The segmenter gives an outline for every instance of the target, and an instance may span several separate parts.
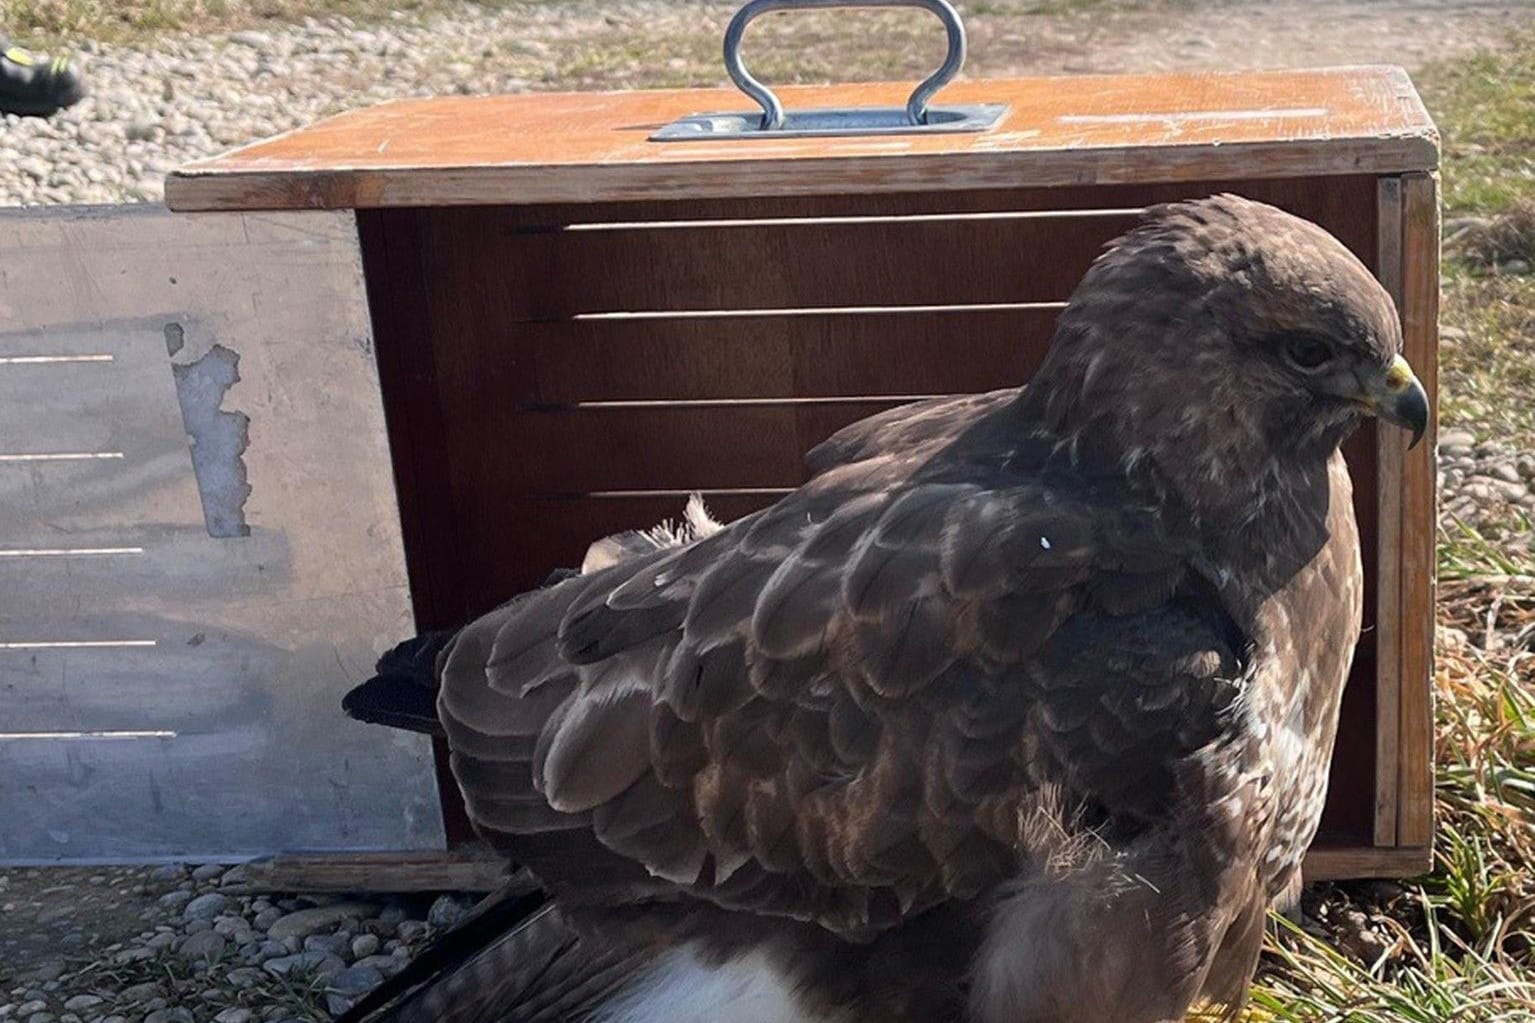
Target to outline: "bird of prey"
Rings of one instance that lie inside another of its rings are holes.
[[[1224,195],[1153,208],[1093,264],[1061,314],[1046,360],[1026,387],[908,404],[847,427],[809,453],[810,481],[772,506],[723,526],[698,519],[674,535],[610,540],[586,567],[396,658],[430,695],[472,823],[531,877],[363,1005],[350,1018],[400,1021],[1168,1023],[1205,1003],[1232,1013],[1245,999],[1270,904],[1292,901],[1321,811],[1341,694],[1360,627],[1362,564],[1341,440],[1368,414],[1422,435],[1430,413],[1425,392],[1404,360],[1394,304],[1364,266],[1323,229],[1264,204]]]

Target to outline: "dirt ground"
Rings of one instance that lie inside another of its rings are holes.
[[[94,868],[0,869],[0,987],[5,987],[65,955],[80,954],[104,948],[144,930],[154,915],[153,908],[160,889],[150,883],[143,868]]]

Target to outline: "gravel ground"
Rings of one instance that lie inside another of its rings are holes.
[[[650,0],[621,4],[583,0],[488,9],[444,4],[442,15],[368,26],[312,22],[215,36],[167,35],[147,45],[83,45],[92,97],[53,121],[5,119],[0,131],[0,205],[159,201],[164,174],[179,164],[349,108],[403,96],[557,88],[609,88],[718,83],[716,39],[736,4]],[[0,1021],[35,1023],[227,1023],[321,1019],[400,968],[431,934],[461,914],[468,900],[451,895],[417,900],[303,898],[248,892],[241,870],[211,866],[0,871]],[[1024,18],[1022,0],[971,3],[972,75],[1371,62],[1417,63],[1494,43],[1531,19],[1528,5],[1491,3],[1306,2],[1144,5],[1133,11],[1099,7]],[[1445,510],[1475,524],[1535,510],[1535,458],[1454,429],[1441,438]],[[839,55],[832,40],[832,65],[853,67],[848,77],[888,77],[861,49]]]
[[[345,1009],[363,993],[400,970],[437,931],[454,923],[472,903],[468,897],[444,894],[409,900],[380,897],[287,897],[251,892],[242,867],[174,865],[156,867],[31,869],[0,872],[0,1020],[27,1023],[239,1023],[316,1020]]]
[[[563,0],[491,8],[445,3],[435,16],[402,16],[384,26],[317,22],[213,36],[170,35],[139,45],[81,44],[92,96],[51,121],[5,117],[0,137],[0,205],[159,200],[165,173],[180,164],[353,107],[399,97],[448,93],[722,83],[717,41],[736,4],[682,0],[637,0],[625,3]],[[1052,15],[1021,15],[1039,5],[1021,0],[966,2],[972,54],[966,71],[973,75],[1379,62],[1415,63],[1495,42],[1532,18],[1527,4],[1444,0],[1433,4],[1392,2],[1171,3],[1151,0],[1126,11],[1111,3]],[[929,66],[934,33],[923,15],[873,17],[870,36],[853,36],[824,13],[754,25],[747,53],[762,54],[764,71],[784,76],[872,78],[915,73]]]

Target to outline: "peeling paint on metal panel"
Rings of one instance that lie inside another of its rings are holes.
[[[216,538],[244,537],[251,534],[245,515],[245,504],[251,492],[243,455],[249,443],[249,416],[221,409],[229,388],[239,380],[239,354],[216,343],[192,362],[173,363],[172,369],[208,534]],[[173,358],[185,349],[185,332],[179,324],[168,324],[165,329],[168,352]]]

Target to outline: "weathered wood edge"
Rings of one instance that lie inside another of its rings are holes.
[[[613,165],[493,165],[444,169],[331,167],[324,170],[225,171],[190,167],[173,172],[166,181],[166,203],[174,211],[327,209],[556,203],[833,195],[856,191],[863,193],[1120,184],[1365,173],[1392,174],[1435,169],[1438,157],[1437,136],[1425,133],[1321,140],[1156,147],[1080,148],[999,153],[890,154],[786,160],[772,159]]]
[[[1402,595],[1399,810],[1397,840],[1403,846],[1431,845],[1433,830],[1433,660],[1436,572],[1436,475],[1440,224],[1437,175],[1417,172],[1403,177],[1404,232],[1403,237],[1404,344],[1407,355],[1431,399],[1431,422],[1423,443],[1415,450],[1404,454],[1401,490],[1404,510],[1401,539]]]
[[[1432,850],[1426,846],[1379,848],[1317,848],[1309,851],[1303,864],[1303,878],[1305,883],[1366,878],[1405,878],[1425,873],[1433,866]]]
[[[465,845],[446,852],[429,853],[391,852],[351,854],[299,853],[281,854],[250,861],[244,865],[245,879],[239,886],[242,890],[303,893],[318,892],[338,893],[346,892],[405,893],[439,891],[488,892],[500,888],[515,872],[506,859],[483,845]]]
[[[1401,649],[1401,587],[1400,539],[1403,508],[1401,486],[1403,445],[1397,430],[1377,430],[1376,537],[1377,582],[1375,597],[1376,701],[1376,735],[1373,844],[1379,847],[1396,845],[1399,793],[1400,695],[1403,684]],[[1400,311],[1403,307],[1402,272],[1402,193],[1400,176],[1386,176],[1378,179],[1378,244],[1377,275]]]
[[[505,859],[483,845],[469,845],[443,853],[284,854],[251,861],[243,866],[247,878],[238,886],[240,890],[325,893],[368,892],[400,894],[437,891],[485,892],[497,890],[516,873]],[[1315,848],[1307,854],[1303,869],[1307,882],[1369,877],[1407,877],[1427,871],[1432,865],[1432,850],[1424,846],[1380,848]]]

